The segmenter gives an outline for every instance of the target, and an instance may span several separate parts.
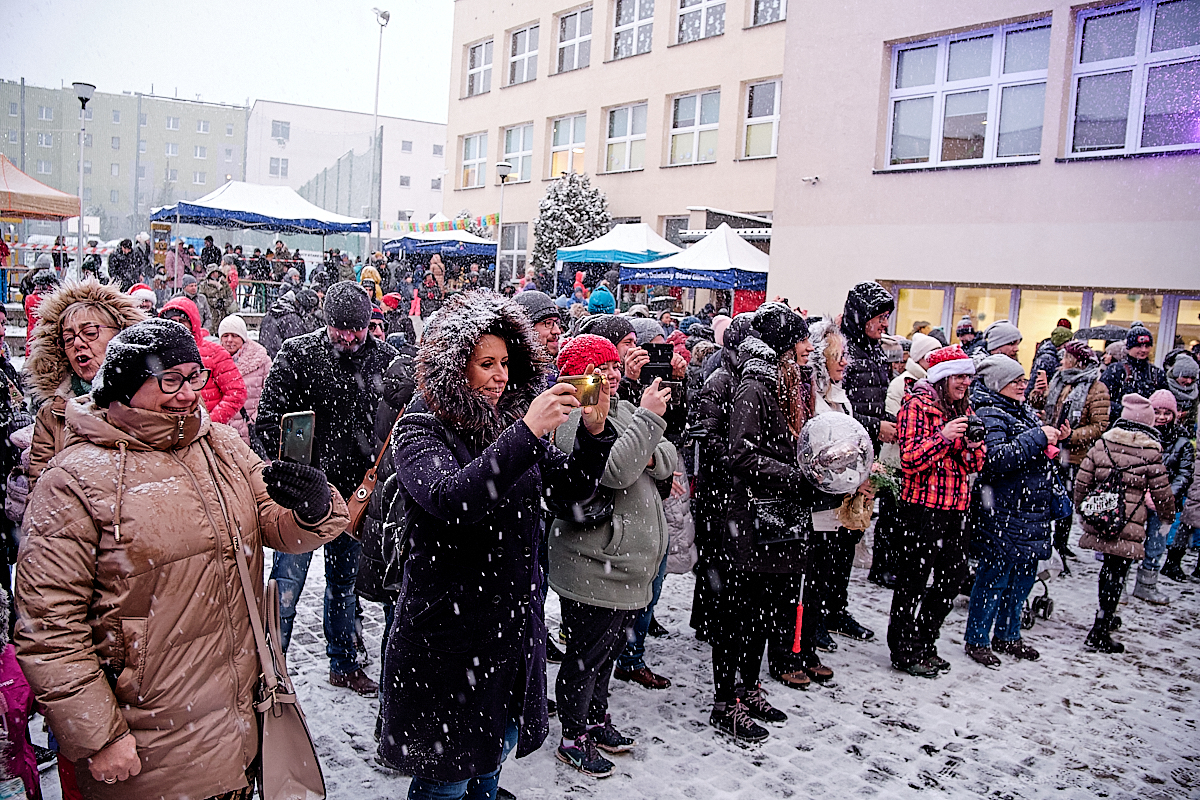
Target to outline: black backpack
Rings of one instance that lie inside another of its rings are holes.
[[[1102,539],[1117,539],[1132,515],[1126,512],[1124,471],[1117,466],[1105,440],[1099,440],[1110,461],[1109,474],[1102,480],[1093,485],[1080,503],[1078,508],[1081,519]]]

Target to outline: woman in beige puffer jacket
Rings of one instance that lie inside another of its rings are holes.
[[[1162,462],[1162,447],[1153,426],[1154,414],[1148,400],[1135,393],[1123,396],[1121,418],[1093,445],[1080,466],[1074,487],[1074,504],[1078,510],[1093,488],[1107,480],[1114,471],[1119,472],[1124,491],[1125,526],[1115,535],[1099,532],[1086,521],[1082,521],[1084,532],[1078,544],[1082,548],[1095,550],[1105,555],[1099,579],[1099,610],[1086,642],[1087,646],[1102,652],[1121,653],[1125,646],[1112,640],[1110,635],[1117,625],[1115,614],[1130,565],[1144,556],[1148,499],[1153,504],[1161,518],[1168,519],[1174,517],[1175,501],[1167,472]]]
[[[260,670],[233,548],[243,547],[257,598],[261,602],[264,545],[287,552],[307,552],[343,533],[348,521],[345,504],[318,469],[280,462],[266,468],[230,427],[212,424],[195,388],[207,377],[191,332],[172,322],[154,319],[135,326],[114,338],[90,398],[73,399],[66,406],[66,445],[43,474],[30,500],[26,516],[27,537],[16,568],[15,593],[21,621],[15,637],[20,663],[60,743],[60,757],[74,761],[81,789],[88,798],[212,798],[244,790],[259,747],[253,696]],[[163,390],[163,381],[182,382],[174,393]]]

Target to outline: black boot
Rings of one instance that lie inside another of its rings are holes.
[[[1099,652],[1112,654],[1125,652],[1124,645],[1111,639],[1110,627],[1106,619],[1098,613],[1093,626],[1086,639],[1085,644],[1088,648]]]
[[[1183,572],[1181,564],[1183,558],[1186,553],[1186,546],[1173,546],[1168,549],[1164,565],[1160,572],[1161,576],[1175,582],[1188,582],[1188,576]]]
[[[1075,559],[1076,555],[1069,547],[1069,530],[1056,530],[1053,539],[1053,547],[1060,555],[1064,561],[1068,558]]]

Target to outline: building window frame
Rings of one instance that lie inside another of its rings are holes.
[[[210,121],[205,119],[198,119],[196,133],[201,134],[210,134]]]
[[[442,177],[435,177],[431,179],[431,190],[436,191],[442,191]],[[431,218],[435,215],[431,213],[429,218]]]
[[[138,139],[138,153],[146,153],[148,144],[146,139]]]
[[[178,181],[178,169],[176,168],[167,167],[165,171],[165,180],[168,182],[174,183]]]
[[[111,149],[116,150],[120,150],[121,141],[119,136],[111,137]]]
[[[787,10],[787,0],[753,0],[750,10],[751,14],[750,27],[757,27],[786,20]]]
[[[683,44],[723,35],[725,31],[726,0],[679,0],[677,5],[676,44]]]
[[[399,186],[402,188],[411,188],[411,176],[407,175],[399,175]]]
[[[493,59],[494,39],[490,38],[467,46],[466,61],[466,96],[470,97],[488,93],[490,89]]]
[[[206,185],[206,171],[193,171],[193,185]]]
[[[401,145],[401,153],[413,153],[413,142],[410,140],[402,140]]]
[[[121,111],[118,109],[112,109],[112,120],[113,124],[121,124]]]
[[[284,158],[270,157],[268,164],[268,176],[283,179],[288,177],[288,159]]]
[[[37,160],[37,174],[49,175],[52,174],[52,162],[49,160]]]
[[[178,157],[178,143],[167,142],[164,149],[165,157],[170,158]]]
[[[119,190],[113,188],[110,192],[110,203],[114,205],[119,204]]]
[[[460,189],[480,188],[486,185],[488,149],[488,131],[481,131],[472,134],[464,135],[461,140],[462,166],[460,174]]]
[[[271,125],[272,129],[271,138],[283,142],[290,141],[290,121],[272,120]]]
[[[50,106],[39,106],[38,113],[38,121],[53,121],[54,117],[54,109]]]
[[[194,145],[194,158],[200,160],[207,160],[207,147],[202,145]]]
[[[771,80],[750,82],[746,86],[744,112],[742,123],[742,135],[741,158],[747,160],[776,157],[778,153],[778,143],[782,81],[779,77]],[[771,126],[769,152],[751,154],[751,129],[766,126]],[[756,89],[760,91],[766,87],[771,87],[772,93],[769,112],[755,117],[755,111],[762,112],[766,110],[762,104],[755,108]]]
[[[233,161],[234,152],[232,148],[226,148],[224,152],[225,152],[225,161],[228,163],[232,163]]]
[[[1193,45],[1153,50],[1160,8],[1172,4],[1173,0],[1141,0],[1076,11],[1066,148],[1067,157],[1082,159],[1123,154],[1194,150],[1200,147],[1200,135],[1196,141],[1165,144],[1145,144],[1147,133],[1147,102],[1152,99],[1150,82],[1155,74],[1185,65],[1200,65],[1200,41]],[[1090,146],[1077,143],[1081,102],[1080,91],[1083,84],[1129,74],[1125,112],[1124,135],[1119,146],[1112,137],[1106,143],[1096,143]],[[1092,20],[1123,16],[1137,12],[1133,54],[1083,61],[1088,23]]]
[[[38,132],[36,138],[38,146],[44,148],[52,148],[54,135],[53,132]]]
[[[83,160],[82,170],[85,175],[92,174],[93,168],[91,160]]]
[[[720,88],[677,95],[671,98],[671,114],[668,138],[668,164],[672,166],[691,164],[712,163],[716,161],[719,129]],[[701,158],[701,148],[711,143],[712,154],[711,158]],[[686,146],[690,139],[690,146],[686,158],[678,148]]]
[[[14,101],[10,101],[8,105],[9,111],[9,116],[14,117],[19,117],[19,106],[18,102]]]
[[[432,144],[432,156],[437,157],[444,157],[444,145],[440,144]]]
[[[585,171],[586,147],[586,112],[554,118],[550,121],[551,139],[549,170],[549,179],[557,178],[560,174],[573,172],[580,175]]]
[[[168,130],[176,131],[180,130],[180,118],[169,116],[165,118],[165,129]]]
[[[611,58],[617,60],[651,52],[652,46],[655,0],[615,0],[613,7],[613,28]]]
[[[536,80],[540,32],[540,24],[535,22],[512,31],[509,35],[509,61],[507,79],[507,85],[516,85]]]
[[[1045,107],[1051,18],[1043,17],[1012,24],[987,26],[894,45],[891,54],[886,146],[886,170],[905,170],[998,163],[1035,162],[1041,160],[1041,132],[1045,122]],[[1011,107],[1041,114],[1035,145],[1032,137],[1019,153],[1000,154],[1008,102]],[[1047,67],[1007,71],[1006,58],[1012,53],[1015,62],[1020,51],[1011,48],[1017,37],[1034,36],[1045,40],[1023,39],[1043,51]],[[961,48],[963,65],[972,59],[982,62],[977,44],[990,38],[989,71],[985,74],[959,78],[951,76],[955,48]],[[923,134],[924,113],[928,113],[928,146],[923,158],[917,150],[898,155],[897,138],[906,126]],[[904,57],[911,52],[915,69],[933,68],[933,81],[901,86]],[[961,127],[972,124],[961,120],[982,117],[983,137],[962,138],[965,128],[947,140],[946,134],[955,132],[946,119],[956,116]],[[969,142],[961,147],[981,155],[954,157],[953,142]],[[897,124],[906,109],[913,109],[918,115],[915,127],[911,121]]]
[[[558,15],[556,19],[557,38],[556,51],[556,74],[564,73],[586,68],[590,65],[590,54],[593,25],[593,6],[587,5]]]
[[[226,123],[226,136],[234,136],[234,123]]]
[[[110,173],[111,177],[120,177],[120,164],[115,162],[110,164]]]
[[[507,274],[508,279],[514,279],[523,275],[528,261],[528,232],[529,226],[527,222],[503,223],[500,233],[500,243],[499,248],[501,277],[503,282]]]
[[[533,147],[533,123],[525,123],[506,127],[503,132],[504,136],[504,160],[514,167],[506,183],[520,183],[532,181]]]
[[[605,117],[606,126],[605,155],[605,173],[613,173],[644,170],[648,108],[648,103],[642,102],[607,109]]]

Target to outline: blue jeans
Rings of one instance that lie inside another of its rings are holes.
[[[324,600],[324,631],[331,671],[338,674],[350,674],[358,668],[355,645],[355,619],[356,597],[354,591],[361,545],[345,534],[324,545],[324,555],[326,586]],[[303,589],[312,557],[311,553],[291,554],[276,552],[270,578],[276,580],[279,585],[282,644],[285,650],[289,646],[299,597]]]
[[[977,569],[975,582],[971,593],[965,639],[967,645],[978,647],[990,647],[989,634],[994,627],[996,640],[1009,642],[1021,640],[1021,618],[1024,602],[1036,581],[1038,561],[1033,558],[1014,560],[1001,557],[982,559]]]
[[[1148,511],[1145,527],[1146,531],[1146,537],[1144,545],[1145,557],[1141,565],[1144,569],[1157,570],[1161,567],[1162,557],[1167,547],[1167,538],[1168,526],[1164,526],[1156,511]]]
[[[665,554],[653,583],[653,596],[650,604],[637,615],[633,623],[631,636],[625,648],[618,658],[617,667],[623,670],[632,672],[647,666],[644,659],[645,640],[656,605],[660,597],[662,586],[666,573],[667,559]]]
[[[408,800],[493,800],[497,797],[498,782],[501,766],[492,772],[466,780],[453,782],[442,782],[413,776],[409,787]],[[518,730],[516,722],[510,720],[506,729],[501,763],[517,744]]]

